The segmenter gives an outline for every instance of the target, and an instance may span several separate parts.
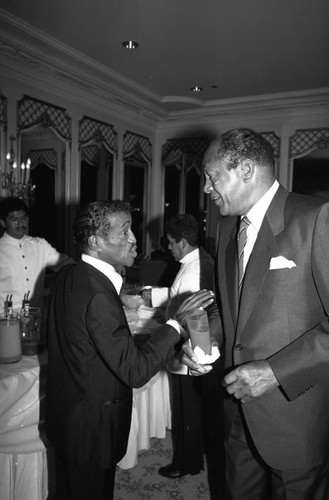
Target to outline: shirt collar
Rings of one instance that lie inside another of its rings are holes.
[[[279,184],[277,180],[275,180],[271,187],[268,190],[249,211],[246,215],[254,227],[258,232],[261,226],[263,219],[268,208],[271,202],[279,187]]]
[[[122,276],[115,270],[113,266],[101,260],[86,254],[81,254],[81,260],[89,264],[101,272],[111,281],[115,288],[119,296],[123,281]]]
[[[192,261],[197,251],[198,253],[199,249],[200,248],[196,248],[196,249],[192,251],[187,254],[179,261],[180,263],[185,264],[188,262]]]
[[[12,244],[19,246],[20,245],[27,239],[27,236],[25,235],[21,238],[20,239],[14,238],[11,236],[6,232],[5,231],[2,237],[5,240],[9,243]]]

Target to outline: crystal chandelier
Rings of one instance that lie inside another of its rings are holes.
[[[10,150],[7,154],[4,169],[1,169],[1,185],[4,196],[11,196],[21,198],[27,203],[33,201],[35,186],[31,181],[30,176],[31,160],[28,158],[18,166],[15,155],[14,144],[15,138],[12,134],[9,138],[10,142]]]

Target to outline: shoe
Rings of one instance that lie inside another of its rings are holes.
[[[177,469],[176,468],[173,463],[171,463],[166,466],[160,467],[158,471],[159,474],[165,477],[170,478],[178,478],[182,477],[186,475],[187,474],[183,473]]]

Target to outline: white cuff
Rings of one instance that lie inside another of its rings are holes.
[[[180,323],[176,320],[171,318],[166,321],[166,325],[167,324],[175,328],[177,332],[181,335],[185,333],[186,333],[184,329]]]
[[[151,290],[152,306],[155,307],[166,307],[168,302],[169,296],[169,291],[170,289],[166,287],[152,287]]]

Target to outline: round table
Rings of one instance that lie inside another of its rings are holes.
[[[47,443],[45,438],[42,412],[45,394],[45,386],[46,352],[39,355],[31,356],[24,356],[19,362],[8,364],[0,364],[0,484],[1,500],[46,500],[48,493]]]

